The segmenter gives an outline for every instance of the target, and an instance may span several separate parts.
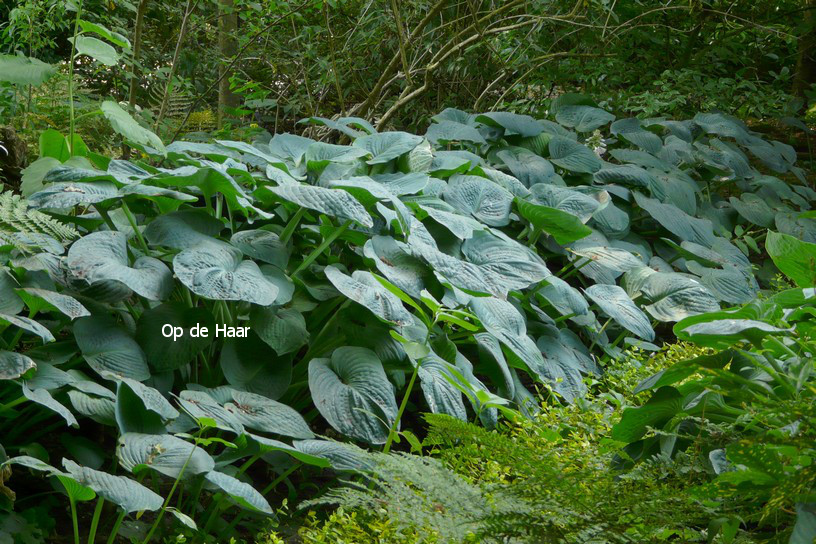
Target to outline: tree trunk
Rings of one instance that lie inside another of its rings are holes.
[[[807,8],[804,13],[804,33],[799,37],[798,44],[798,53],[793,86],[793,95],[804,98],[811,85],[816,83],[816,12],[816,0],[804,0]]]
[[[238,53],[238,45],[236,37],[238,23],[237,14],[234,8],[234,0],[219,0],[218,41],[221,60],[219,70],[218,119],[218,127],[221,127],[228,109],[235,108],[239,105],[239,96],[232,92],[230,88],[230,74],[224,73],[230,60]]]

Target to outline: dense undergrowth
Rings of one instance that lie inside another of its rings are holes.
[[[724,538],[741,526],[750,532],[775,516],[724,513],[691,492],[708,478],[709,466],[686,450],[689,433],[702,435],[709,419],[733,433],[772,431],[794,423],[784,417],[744,423],[721,389],[745,387],[799,413],[807,406],[812,360],[807,342],[810,293],[757,301],[782,272],[801,287],[813,286],[816,231],[811,206],[815,196],[791,146],[763,138],[735,118],[702,113],[688,120],[616,118],[585,97],[567,94],[553,102],[548,120],[502,112],[471,114],[449,108],[437,115],[424,135],[378,131],[361,118],[308,119],[322,139],[267,133],[251,143],[229,140],[163,142],[112,101],[101,103],[100,112],[138,153],[137,159],[112,159],[88,149],[80,138],[46,130],[40,138],[40,159],[29,167],[20,195],[0,194],[0,379],[2,530],[29,539],[56,537],[35,520],[53,514],[66,526],[112,543],[117,535],[144,542],[183,530],[192,541],[222,541],[259,532],[273,521],[285,497],[291,505],[343,502],[359,530],[408,531],[403,538],[454,540],[492,536],[575,541],[602,536],[611,542],[703,538],[702,526],[712,517]],[[763,358],[741,352],[738,369],[718,354],[695,365],[729,370],[732,381],[683,385],[656,377],[661,387],[640,410],[644,395],[630,396],[632,379],[660,357],[638,370],[626,350],[652,351],[673,333],[715,348],[750,340]],[[809,509],[808,476],[780,497],[759,492],[746,507],[780,504],[779,535],[790,530],[791,508]],[[715,455],[720,472],[746,463],[722,441]],[[352,482],[362,468],[370,481],[326,493],[337,473]],[[437,452],[437,458],[388,453],[395,446],[406,452]],[[314,520],[314,539],[333,526]],[[712,420],[709,397],[726,415]],[[38,495],[50,498],[37,507],[25,503]],[[736,315],[715,312],[747,303]],[[384,451],[374,456],[351,443]]]

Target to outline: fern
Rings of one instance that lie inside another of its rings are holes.
[[[10,245],[16,248],[25,250],[31,246],[39,246],[47,243],[43,236],[49,237],[61,243],[71,241],[79,237],[79,233],[72,227],[64,224],[40,211],[29,209],[26,200],[21,197],[10,192],[1,192],[0,197],[0,245]]]

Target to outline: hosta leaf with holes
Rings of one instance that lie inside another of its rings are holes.
[[[140,472],[143,468],[151,468],[172,479],[180,477],[187,478],[198,474],[207,473],[214,469],[214,461],[206,451],[201,448],[174,436],[166,434],[160,435],[155,435],[136,433],[125,433],[119,437],[117,448],[117,455],[120,465],[126,470],[136,473]]]
[[[447,187],[443,192],[443,198],[458,210],[463,213],[469,214],[486,225],[495,226],[503,226],[509,224],[509,216],[513,195],[505,189],[485,178],[474,176],[453,175],[450,179]]]
[[[353,220],[366,227],[373,227],[373,221],[371,217],[359,201],[345,191],[301,184],[288,184],[275,187],[267,187],[268,190],[285,200],[316,211],[344,219]]]
[[[624,290],[618,286],[597,284],[584,289],[586,293],[601,309],[605,313],[617,323],[628,330],[647,341],[654,340],[655,334],[647,317],[641,310],[637,308]]]
[[[370,165],[387,163],[391,160],[411,151],[423,141],[422,137],[403,132],[386,132],[367,135],[356,139],[352,145],[366,151],[372,157],[366,161]]]
[[[75,338],[84,358],[91,368],[100,373],[111,373],[115,375],[142,381],[150,377],[150,373],[144,353],[136,341],[123,329],[118,326],[111,318],[99,316],[91,316],[78,319],[74,325]]]
[[[228,246],[208,244],[184,250],[173,258],[173,268],[179,280],[195,294],[213,300],[230,300],[245,301],[264,306],[275,303],[279,289],[265,277],[256,263],[250,260],[243,260],[240,251]]]
[[[69,274],[73,280],[89,287],[99,282],[116,281],[129,288],[138,294],[150,300],[163,300],[169,295],[173,288],[172,274],[165,264],[157,259],[148,256],[137,258],[132,267],[128,265],[127,237],[119,232],[103,232],[88,234],[73,244],[69,250],[66,263]]]
[[[118,506],[128,513],[142,511],[154,511],[160,509],[164,501],[162,497],[139,483],[126,477],[112,475],[104,472],[81,466],[71,460],[63,459],[63,465],[68,473],[79,483],[94,490],[99,496]]]
[[[343,434],[373,444],[380,444],[386,441],[390,427],[396,418],[397,408],[393,387],[388,380],[381,363],[374,352],[364,348],[354,347],[342,347],[334,351],[330,359],[313,359],[309,364],[309,386],[313,401],[318,410],[334,429]]]
[[[405,309],[398,297],[386,289],[371,273],[363,271],[356,271],[350,276],[346,275],[334,266],[328,266],[324,271],[328,279],[339,291],[352,300],[365,307],[381,319],[399,325],[406,325],[412,322],[411,314]]]
[[[298,412],[288,406],[263,396],[252,393],[240,391],[233,391],[232,396],[233,402],[226,403],[224,408],[246,427],[253,430],[301,439],[312,438],[315,436]]]
[[[273,514],[272,508],[263,496],[250,485],[222,472],[213,471],[206,474],[205,478],[209,482],[215,485],[229,495],[229,497],[242,507],[268,514]]]

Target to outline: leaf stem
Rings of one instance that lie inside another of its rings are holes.
[[[106,544],[114,544],[117,534],[118,536],[119,529],[126,515],[126,511],[122,510],[115,521],[113,525],[108,539]]]
[[[149,255],[150,251],[146,242],[142,234],[138,228],[135,218],[124,200],[122,202],[122,209],[142,248],[146,255]]]
[[[300,272],[312,264],[317,258],[321,254],[350,226],[352,220],[348,220],[323,240],[323,241],[295,270],[290,276],[295,276]]]
[[[293,234],[299,223],[301,219],[306,213],[306,208],[301,207],[297,211],[290,219],[286,226],[281,234],[280,239],[281,243],[285,245],[289,240]]]
[[[406,408],[418,371],[419,365],[419,361],[414,361],[414,370],[408,384],[407,389],[403,398],[396,417],[391,427],[387,440],[383,449],[383,453],[389,453],[391,445],[401,418]]]
[[[94,512],[89,533],[88,538],[88,544],[95,544],[96,536],[97,531],[105,500],[100,496],[97,502]]]

